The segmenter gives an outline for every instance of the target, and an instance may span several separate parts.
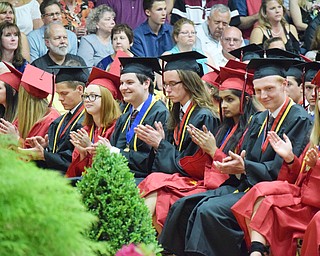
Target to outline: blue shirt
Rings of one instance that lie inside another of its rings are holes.
[[[48,50],[45,44],[44,34],[45,28],[47,26],[43,26],[38,29],[34,30],[29,33],[27,37],[28,39],[30,50],[30,61],[32,62],[40,57],[41,57],[46,54]],[[68,42],[68,53],[70,53],[76,55],[77,53],[77,43],[78,45],[77,37],[74,33],[69,30],[67,30]]]
[[[153,32],[148,24],[148,20],[147,20],[134,30],[134,41],[133,45],[130,49],[136,56],[141,57],[157,57],[161,55],[166,51],[170,50],[174,45],[171,35],[172,33],[172,26],[166,23],[162,25],[157,35]]]

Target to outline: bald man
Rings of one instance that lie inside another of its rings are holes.
[[[226,28],[225,28],[222,34],[220,43],[221,41],[222,50],[217,51],[213,56],[214,64],[215,62],[215,66],[218,70],[219,68],[225,66],[229,59],[234,59],[234,55],[233,57],[229,52],[241,47],[243,43],[242,32],[237,27],[231,26]]]

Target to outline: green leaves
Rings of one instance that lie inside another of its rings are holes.
[[[84,203],[92,213],[98,217],[99,221],[92,226],[89,236],[98,241],[107,241],[109,251],[99,252],[104,255],[114,255],[123,245],[133,243],[137,244],[140,243],[149,244],[159,249],[156,239],[155,231],[152,225],[151,215],[139,193],[138,189],[135,184],[134,175],[130,171],[127,164],[127,159],[120,154],[111,153],[105,146],[99,146],[97,150],[97,154],[93,161],[92,167],[87,169],[87,172],[77,186],[82,195]]]

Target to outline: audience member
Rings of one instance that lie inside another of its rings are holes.
[[[64,26],[68,29],[74,32],[77,36],[79,38],[87,34],[86,25],[86,19],[91,11],[94,7],[94,3],[92,1],[88,0],[61,0],[59,1],[62,7],[63,19],[62,21]]]
[[[220,39],[225,28],[229,25],[231,17],[229,8],[227,6],[220,4],[216,4],[218,5],[213,5],[210,12],[210,16],[207,17],[207,21],[203,22],[201,25],[196,27],[198,40],[196,46],[204,51],[204,52],[209,53],[211,58],[213,59],[213,54],[222,49],[222,47],[220,43]]]
[[[96,5],[97,6],[104,4],[108,5],[109,6],[113,9],[116,14],[115,19],[116,24],[127,24],[131,29],[135,29],[136,28],[146,20],[146,15],[143,8],[143,0],[134,0],[136,1],[128,0],[97,0]]]
[[[18,91],[22,74],[14,68],[7,64],[6,65],[6,69],[2,68],[0,76],[0,118],[12,123],[14,122],[17,116]],[[0,127],[0,133],[1,131],[1,125]]]
[[[253,29],[250,38],[250,43],[262,44],[268,39],[274,37],[280,37],[284,42],[287,50],[295,53],[300,53],[300,47],[298,39],[298,35],[296,29],[293,25],[287,23],[284,17],[285,10],[281,0],[263,0],[259,12],[259,26]]]
[[[237,27],[242,30],[243,35],[244,40],[249,40],[253,27],[258,20],[259,16],[259,11],[261,4],[262,0],[230,0],[229,2],[228,0],[228,5],[231,11],[238,11],[240,18],[239,16],[240,23]]]
[[[41,18],[41,14],[39,8],[39,3],[35,0],[25,0],[21,1],[9,0],[8,2],[13,6],[16,18],[16,23],[19,27],[20,31],[27,35],[32,31],[32,30],[37,29],[43,25]]]
[[[136,56],[141,57],[158,57],[166,51],[170,50],[173,46],[173,42],[171,37],[172,31],[172,26],[166,23],[166,4],[165,0],[144,0],[143,5],[144,11],[147,16],[147,20],[134,30],[134,35],[133,46],[131,47],[132,51]]]
[[[95,153],[96,146],[100,143],[101,140],[109,139],[115,128],[116,121],[121,114],[119,106],[116,100],[120,98],[119,85],[120,81],[118,77],[94,67],[92,70],[88,80],[88,84],[82,97],[83,99],[85,110],[84,127],[70,133],[71,141],[75,148],[75,149],[72,155],[72,162],[67,171],[66,176],[69,177],[80,177],[85,170],[85,167],[90,167],[92,163],[92,158]]]
[[[100,5],[91,11],[87,19],[87,29],[88,35],[80,37],[81,39],[77,55],[81,57],[85,60],[87,66],[95,66],[105,57],[109,55],[115,53],[112,47],[111,36],[111,32],[115,24],[114,20],[115,16],[113,9],[108,6],[104,5]]]
[[[82,128],[82,124],[84,115],[84,107],[82,103],[82,97],[84,88],[87,81],[87,75],[83,72],[82,67],[57,66],[59,71],[56,77],[56,92],[62,105],[67,112],[53,121],[49,128],[48,133],[45,137],[37,136],[25,139],[32,148],[28,149],[32,160],[36,160],[37,165],[42,168],[47,168],[57,170],[64,174],[65,174],[72,160],[72,155],[74,147],[70,141],[70,133],[79,129]]]
[[[241,149],[235,153],[229,151],[227,157],[221,161],[215,161],[214,166],[220,172],[226,174],[236,174],[240,176],[240,181],[238,185],[228,184],[207,192],[185,197],[177,201],[171,208],[159,240],[165,249],[179,255],[183,255],[190,252],[194,255],[240,255],[243,234],[231,211],[231,206],[239,200],[247,189],[262,181],[276,180],[283,160],[272,148],[266,137],[267,130],[276,131],[280,135],[287,134],[292,140],[295,155],[300,156],[307,142],[307,134],[311,126],[311,122],[306,112],[299,106],[293,103],[285,94],[286,79],[285,78],[284,69],[296,61],[292,59],[268,59],[254,59],[249,62],[248,69],[255,69],[253,84],[257,98],[267,110],[253,116],[243,141]],[[274,119],[273,125],[267,121]]]
[[[20,31],[17,25],[14,24],[9,22],[2,22],[0,25],[0,61],[4,61],[9,63],[13,65],[18,71],[23,72],[27,63],[27,62],[23,57],[21,51],[21,36]]]
[[[163,53],[163,55],[173,54],[183,52],[193,51],[197,51],[202,54],[204,54],[208,57],[209,55],[210,54],[205,54],[202,50],[195,47],[196,39],[196,33],[194,23],[190,20],[185,18],[181,18],[174,24],[173,29],[172,38],[176,45],[171,49],[170,50]],[[202,68],[205,74],[208,72],[208,66],[204,63],[207,63],[213,66],[214,66],[214,61],[210,58],[204,58],[202,59],[197,59],[196,61],[200,64],[202,65]]]
[[[282,39],[283,38],[277,37],[272,37],[268,39],[263,43],[263,49],[265,50],[269,49],[276,48],[283,50],[286,50],[285,45],[285,44]]]
[[[204,1],[200,1],[180,0],[175,0],[174,3],[171,13],[171,17],[170,21],[173,26],[175,22],[181,18],[186,18],[193,21],[195,25],[199,25],[206,21],[206,17],[208,17],[210,13],[210,8],[215,4],[222,4],[226,5],[228,4],[228,0],[224,0],[212,1],[208,0]]]
[[[160,68],[159,61],[155,58],[119,58],[123,67],[120,78],[120,89],[123,99],[126,104],[122,114],[116,124],[115,130],[110,141],[105,143],[110,149],[112,147],[113,151],[119,152],[127,158],[129,168],[134,174],[137,184],[151,172],[150,165],[150,153],[153,148],[138,138],[134,128],[139,124],[148,125],[154,127],[158,127],[160,122],[166,125],[168,117],[168,111],[164,103],[153,95],[154,91],[154,71],[159,72]],[[166,134],[167,129],[165,125],[164,130]]]
[[[226,28],[225,28],[223,32],[221,37],[220,42],[222,49],[218,49],[218,51],[214,53],[213,53],[212,57],[214,62],[215,68],[220,69],[220,66],[221,67],[225,66],[229,59],[234,59],[234,58],[229,52],[241,47],[242,43],[243,43],[242,32],[238,28],[231,26]]]
[[[5,21],[10,22],[16,24],[16,20],[14,11],[12,5],[8,2],[0,2],[0,23]],[[20,31],[21,37],[21,51],[24,58],[28,61],[30,61],[30,51],[27,37],[24,33]]]
[[[130,51],[130,47],[132,46],[133,42],[133,32],[131,28],[127,25],[125,24],[118,24],[113,27],[113,28],[111,32],[111,37],[112,45],[114,52],[113,54],[109,55],[101,60],[96,66],[101,69],[103,70],[107,70],[107,72],[110,67],[110,64],[114,61],[117,51],[122,51],[129,56],[133,57],[133,55]]]
[[[316,30],[310,47],[310,51],[309,51],[305,54],[305,58],[306,57],[313,61],[320,61],[320,56],[318,56],[318,55],[320,51],[320,26],[318,26]]]
[[[29,64],[28,64],[21,78],[18,95],[18,104],[17,119],[13,124],[1,118],[1,132],[7,134],[11,135],[18,140],[23,148],[30,148],[30,146],[25,139],[35,136],[45,137],[48,132],[49,126],[54,120],[60,116],[59,112],[55,109],[51,107],[46,98],[49,94],[53,92],[52,83],[52,74],[50,74]],[[27,155],[28,151],[26,151]]]
[[[51,66],[59,65],[62,66],[68,61],[73,59],[79,62],[82,66],[86,66],[84,60],[79,56],[68,53],[68,39],[67,32],[63,25],[58,23],[51,23],[46,26],[44,34],[45,41],[48,51],[45,55],[39,58],[32,62],[32,66],[33,65],[48,72],[52,71],[50,67]]]
[[[44,33],[47,25],[53,23],[61,23],[62,21],[61,5],[55,0],[45,0],[40,4],[40,9],[42,20],[44,25],[38,29],[31,31],[28,35],[28,40],[30,48],[30,56],[31,62],[41,57],[46,54],[48,50],[45,43]],[[66,30],[68,38],[68,53],[77,54],[77,44],[78,46],[77,38],[75,34],[69,30]]]

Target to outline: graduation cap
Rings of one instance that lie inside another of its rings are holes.
[[[317,73],[320,69],[320,63],[318,62],[307,62],[299,65],[296,65],[296,67],[302,69],[304,72],[304,82],[311,82]]]
[[[28,93],[33,96],[40,99],[46,98],[53,90],[53,86],[52,82],[53,78],[53,75],[47,72],[29,64],[27,64],[21,79],[21,84]]]
[[[247,64],[236,60],[231,59],[226,63],[225,67],[233,69],[242,70],[246,70],[247,68]]]
[[[201,79],[206,82],[212,85],[217,88],[219,88],[219,86],[220,86],[218,81],[217,80],[217,79],[219,76],[220,71],[212,66],[209,66],[214,70],[212,71],[207,73],[202,76]]]
[[[121,65],[119,58],[122,57],[131,57],[128,54],[123,51],[119,50],[116,53],[116,54],[113,61],[110,65],[108,72],[117,76],[120,77]]]
[[[242,62],[243,61],[251,60],[253,58],[258,58],[261,56],[256,52],[260,52],[263,50],[262,47],[261,47],[256,44],[251,44],[241,47],[229,52],[229,54],[230,54],[237,58]]]
[[[147,57],[120,57],[119,59],[122,66],[121,74],[132,73],[142,74],[147,76],[148,77],[152,80],[154,80],[154,72],[156,72],[160,74],[161,68],[159,62],[157,58]]]
[[[118,99],[120,100],[122,99],[122,95],[119,89],[120,83],[120,77],[95,67],[93,67],[93,68],[88,79],[88,84],[93,84],[101,86],[109,90],[112,94],[114,99]]]
[[[253,82],[252,84],[253,78],[253,74],[241,70],[237,70],[225,67],[221,67],[219,76],[221,81],[220,85],[219,90],[230,90],[234,89],[235,90],[244,91],[250,95],[253,95],[254,90],[253,89]]]
[[[303,71],[301,69],[294,66],[291,66],[285,73],[287,77],[290,76],[294,77],[298,79],[302,79],[303,73]]]
[[[14,89],[17,91],[19,90],[20,83],[21,81],[22,73],[13,67],[9,64],[5,62],[3,62],[7,68],[8,68],[10,72],[6,72],[0,75],[0,80],[8,84]]]
[[[286,74],[285,72],[291,65],[295,65],[300,64],[303,62],[298,60],[293,59],[281,58],[263,58],[261,59],[253,59],[248,63],[247,70],[254,70],[254,79],[258,79],[269,76],[276,75],[286,78]]]
[[[265,52],[265,55],[269,58],[285,58],[301,60],[301,59],[300,55],[295,54],[291,52],[287,51],[277,48],[272,48],[261,52],[260,54],[263,52]]]
[[[203,70],[201,64],[197,63],[197,59],[200,59],[207,58],[206,56],[196,51],[190,51],[188,52],[183,52],[175,54],[166,55],[159,57],[162,60],[166,62],[166,64],[164,68],[164,71],[173,70],[188,70],[196,72],[201,78],[203,75]]]
[[[86,83],[88,79],[88,76],[87,72],[86,72],[89,67],[85,66],[61,66],[57,65],[47,67],[53,70],[57,70],[58,71],[54,72],[56,75],[55,83],[58,83],[66,81],[77,81],[81,82]]]

